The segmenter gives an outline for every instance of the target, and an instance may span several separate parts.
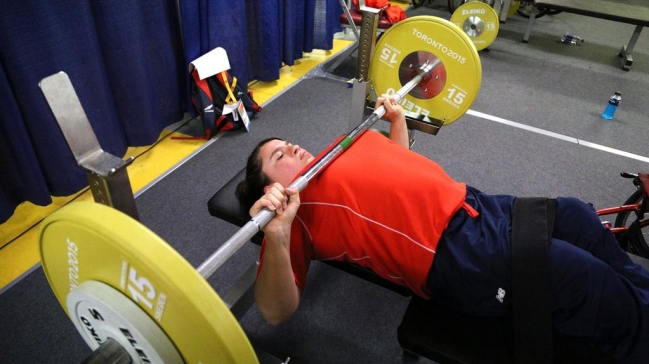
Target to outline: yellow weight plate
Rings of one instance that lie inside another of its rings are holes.
[[[43,221],[39,237],[39,246],[43,269],[57,298],[70,317],[74,314],[68,311],[66,301],[70,292],[83,283],[94,281],[104,283],[130,299],[157,324],[171,341],[186,363],[258,363],[256,355],[238,322],[206,280],[182,257],[159,237],[135,220],[112,208],[100,204],[85,202],[76,202],[61,208]]]
[[[499,29],[499,22],[498,15],[494,9],[487,4],[480,1],[470,1],[458,7],[451,17],[451,22],[463,29],[473,42],[477,50],[482,50],[490,46],[497,36]]]
[[[377,42],[376,50],[370,64],[370,75],[374,91],[377,95],[394,93],[411,80],[417,69],[427,61],[433,62],[437,60],[442,61],[426,79],[401,100],[401,105],[408,111],[442,121],[446,125],[458,119],[467,111],[479,92],[482,74],[480,59],[475,47],[467,35],[455,25],[444,19],[431,16],[415,16],[401,21],[389,28]]]
[[[518,0],[512,0],[510,3],[509,9],[508,10],[507,17],[513,16],[517,11],[520,6],[520,1]]]

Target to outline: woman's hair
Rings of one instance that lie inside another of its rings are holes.
[[[263,140],[256,146],[248,158],[246,168],[246,178],[238,184],[235,194],[237,198],[244,207],[250,209],[255,202],[263,195],[264,187],[268,186],[271,182],[269,178],[262,170],[262,161],[259,155],[260,149],[268,142],[274,140],[283,140],[275,137],[271,137]]]

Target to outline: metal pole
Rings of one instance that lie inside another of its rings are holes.
[[[360,9],[362,13],[360,36],[358,40],[358,52],[355,78],[353,79],[352,98],[351,106],[349,112],[349,119],[348,128],[352,130],[364,117],[367,98],[370,93],[369,67],[374,51],[378,27],[379,9],[369,8],[360,5]]]
[[[351,29],[352,29],[356,39],[358,41],[360,37],[359,32],[356,26],[350,13],[348,5],[346,4],[344,0],[339,0],[340,5],[342,9],[345,14]]]
[[[197,268],[198,272],[205,278],[209,277],[231,257],[262,228],[275,216],[275,212],[265,209],[257,214],[245,225],[227,241],[205,261]],[[306,171],[291,184],[288,188],[297,188],[300,192],[307,186],[308,182],[320,172],[341,153],[347,149],[359,136],[366,131],[386,113],[385,107],[381,106],[373,112],[373,114],[355,128],[333,148],[319,159]],[[421,66],[416,76],[399,90],[395,92],[395,100],[398,102],[407,94],[439,65],[441,61],[437,60],[431,64],[427,62]]]
[[[107,338],[107,340],[103,343],[89,356],[81,364],[131,364],[132,360],[127,351],[115,340],[111,338]]]

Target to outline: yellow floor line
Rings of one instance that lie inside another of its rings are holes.
[[[6,222],[0,225],[0,290],[13,282],[39,262],[37,242],[38,234],[38,223],[51,213],[73,200],[92,201],[92,196],[89,189],[68,197],[53,197],[53,203],[44,207],[25,202],[18,207],[13,216]],[[204,140],[171,140],[174,133],[164,131],[153,149],[149,146],[145,147],[129,148],[125,156],[138,156],[127,169],[133,191],[137,192],[180,162],[204,144]],[[334,39],[334,48],[329,51],[317,50],[307,53],[292,66],[285,66],[280,69],[280,79],[272,82],[252,82],[248,88],[254,93],[254,100],[261,105],[293,84],[315,67],[350,45],[350,40]]]

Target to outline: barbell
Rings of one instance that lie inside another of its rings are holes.
[[[254,350],[236,319],[206,279],[257,233],[275,214],[267,209],[255,216],[196,269],[168,244],[138,221],[115,209],[98,203],[76,202],[63,207],[42,221],[39,237],[39,251],[44,272],[57,299],[87,344],[93,349],[109,347],[114,354],[135,363],[256,363],[257,359]],[[466,112],[478,93],[481,80],[481,65],[475,46],[465,33],[450,21],[430,16],[408,18],[392,27],[379,39],[370,67],[375,94],[395,94],[395,99],[406,109],[449,124]],[[384,115],[386,109],[378,108],[372,115],[360,124],[295,181],[294,186],[301,190],[358,137]],[[396,91],[393,85],[404,85]]]
[[[415,70],[426,62],[434,63],[438,61],[442,64],[431,72],[431,80],[425,86],[416,88],[402,99],[400,103],[406,111],[443,121],[444,125],[448,125],[464,115],[479,93],[482,76],[481,62],[475,46],[469,36],[456,25],[444,19],[430,16],[417,16],[402,20],[391,27],[378,39],[370,65],[369,73],[374,91],[377,95],[393,93],[395,85],[403,85],[413,77]]]

